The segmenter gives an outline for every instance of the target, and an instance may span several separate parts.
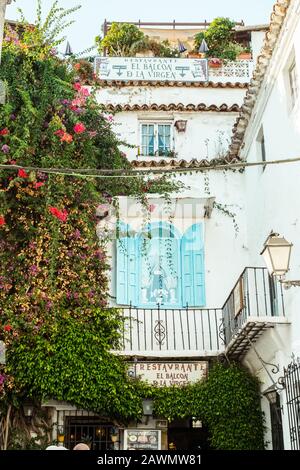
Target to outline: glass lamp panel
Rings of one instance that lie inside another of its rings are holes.
[[[271,261],[273,269],[273,274],[277,276],[282,276],[286,274],[286,273],[289,269],[289,262],[290,258],[291,246],[286,245],[288,246],[269,246],[267,251],[269,252],[269,257]]]

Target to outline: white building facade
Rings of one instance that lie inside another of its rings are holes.
[[[272,24],[243,106],[243,110],[235,128],[230,150],[233,157],[238,156],[249,163],[261,163],[262,165],[245,169],[245,186],[247,233],[247,244],[251,261],[255,265],[261,264],[260,254],[266,239],[271,232],[277,232],[293,244],[287,280],[299,280],[300,235],[298,202],[300,195],[298,176],[299,162],[278,163],[283,160],[299,159],[300,149],[300,106],[299,102],[300,52],[300,0],[277,1]],[[299,450],[300,446],[299,416],[300,326],[299,312],[300,302],[300,291],[298,287],[291,287],[283,292],[284,310],[286,324],[278,324],[264,332],[243,357],[243,361],[260,380],[262,394],[267,392],[262,400],[262,405],[267,417],[269,447]],[[278,435],[278,420],[282,427],[282,436]],[[268,394],[269,391],[277,392],[277,396]],[[271,397],[272,404],[268,403],[266,396]],[[263,165],[274,160],[275,164]]]
[[[299,396],[300,321],[298,316],[300,291],[297,287],[285,291],[283,284],[269,274],[260,253],[271,230],[279,232],[295,245],[291,259],[291,278],[299,279],[299,211],[297,205],[300,190],[297,184],[297,163],[267,165],[268,161],[299,158],[300,143],[299,132],[300,0],[277,0],[262,52],[258,52],[263,44],[264,32],[253,27],[251,34],[254,59],[258,58],[254,74],[252,61],[240,61],[209,71],[208,77],[183,82],[176,74],[186,66],[177,59],[135,58],[101,58],[96,61],[96,70],[100,73],[101,85],[97,92],[98,103],[103,104],[106,114],[114,113],[115,132],[131,146],[123,149],[136,171],[151,175],[168,171],[175,180],[183,183],[185,188],[168,199],[148,193],[148,209],[134,199],[120,196],[119,201],[119,234],[111,246],[111,305],[120,308],[124,316],[123,347],[115,353],[124,356],[129,363],[129,376],[142,378],[158,385],[172,385],[164,370],[184,371],[171,379],[182,385],[202,379],[207,374],[212,360],[222,356],[241,362],[259,379],[262,393],[262,408],[266,415],[268,449],[300,449]],[[144,439],[146,432],[161,449],[169,449],[170,440],[167,421],[154,419],[149,412],[140,424],[131,423],[125,431],[120,431],[119,448],[132,449],[136,438]],[[66,405],[52,403],[60,424],[77,411]],[[168,70],[173,76],[148,76],[151,71]],[[185,58],[198,67],[201,61]],[[146,66],[148,80],[141,74]],[[244,162],[256,164],[244,168]],[[172,438],[177,435],[173,427]]]

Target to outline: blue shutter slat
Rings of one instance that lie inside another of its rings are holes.
[[[127,267],[128,271],[128,303],[134,305],[136,304],[137,292],[138,288],[137,283],[137,274],[136,251],[136,238],[134,237],[127,238],[128,244],[128,263]]]
[[[182,273],[183,295],[183,306],[200,307],[205,305],[205,282],[204,259],[202,228],[200,224],[196,224],[186,231],[186,232],[182,238],[181,248],[182,254]]]
[[[117,304],[124,305],[128,304],[128,290],[127,286],[128,274],[128,260],[127,256],[128,246],[128,238],[124,238],[117,239],[117,277],[116,292]]]
[[[137,281],[136,252],[136,237],[130,235],[130,227],[123,223],[120,223],[119,227],[120,237],[117,241],[117,273],[116,296],[117,304],[122,305],[136,304]]]

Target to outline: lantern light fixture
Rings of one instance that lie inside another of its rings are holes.
[[[184,132],[186,131],[187,121],[185,120],[178,120],[175,122],[175,126],[178,132]]]
[[[263,251],[260,253],[263,257],[268,270],[271,276],[279,279],[286,289],[293,287],[300,286],[300,280],[285,280],[285,276],[289,269],[291,251],[293,244],[289,242],[283,237],[278,234],[272,231],[267,239],[264,244]]]

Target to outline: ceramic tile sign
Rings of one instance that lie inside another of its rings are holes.
[[[161,450],[161,430],[129,429],[124,430],[124,450]]]
[[[208,361],[186,362],[156,362],[148,361],[146,362],[137,362],[129,364],[128,369],[128,374],[129,376],[138,378],[151,384],[159,387],[168,386],[185,386],[190,384],[202,380],[207,377],[208,371]]]
[[[193,82],[203,82],[208,81],[208,67],[206,59],[179,59],[173,58],[143,57],[97,57],[95,60],[95,72],[101,80],[134,81],[150,81]]]

